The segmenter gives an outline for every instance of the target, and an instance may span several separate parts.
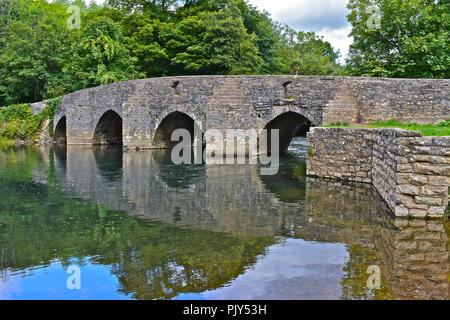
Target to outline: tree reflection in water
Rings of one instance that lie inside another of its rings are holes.
[[[176,172],[167,162],[167,155],[157,152],[115,153],[110,158],[108,150],[70,147],[47,152],[34,148],[9,149],[0,151],[0,267],[5,283],[9,274],[37,266],[47,266],[57,260],[68,266],[75,259],[109,267],[119,281],[119,291],[137,299],[170,299],[185,293],[214,292],[221,288],[239,286],[245,274],[252,279],[266,275],[249,276],[265,261],[274,261],[274,249],[280,256],[288,242],[304,243],[311,247],[330,244],[345,244],[347,259],[339,267],[338,298],[349,299],[433,298],[448,299],[448,230],[441,221],[395,220],[370,186],[341,184],[306,178],[302,159],[288,160],[282,164],[279,174],[273,177],[259,177],[257,166],[198,166],[190,172]],[[286,265],[284,279],[273,278],[273,288],[283,286],[287,295],[270,295],[276,298],[300,298],[310,296],[311,287],[294,285],[312,283],[309,275],[287,281],[292,270]],[[381,290],[367,289],[367,269],[372,264],[381,268]],[[318,272],[331,272],[330,268],[324,265],[308,266]],[[326,287],[314,289],[325,297]]]

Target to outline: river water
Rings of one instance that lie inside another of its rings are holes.
[[[21,147],[0,150],[0,299],[378,299],[449,299],[448,227],[442,220],[432,221],[395,219],[369,185],[350,185],[305,177],[306,141],[296,137],[291,146],[289,154],[282,158],[279,173],[273,176],[261,176],[258,165],[172,165],[169,151],[124,152],[114,148],[61,147],[57,148]]]

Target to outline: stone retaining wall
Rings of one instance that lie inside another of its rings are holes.
[[[397,216],[427,217],[434,218],[443,216],[448,203],[448,190],[450,182],[450,137],[422,137],[420,132],[396,129],[331,128],[313,128],[308,135],[308,157],[307,172],[308,176],[315,176],[324,178],[369,183],[372,183],[381,196]]]

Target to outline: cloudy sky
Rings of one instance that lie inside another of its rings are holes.
[[[342,56],[341,61],[343,61],[347,55],[351,39],[348,35],[351,29],[346,17],[348,11],[346,7],[348,0],[248,0],[249,3],[255,5],[258,9],[268,11],[275,20],[287,24],[296,30],[300,31],[314,31],[318,34],[324,37],[325,40],[330,42],[335,49],[340,49]],[[102,4],[105,0],[93,0]]]
[[[342,61],[346,56],[350,45],[352,41],[349,35],[351,28],[346,18],[348,13],[347,6],[348,0],[249,0],[249,2],[261,10],[265,10],[269,12],[274,20],[287,24],[296,30],[301,31],[314,31],[318,34],[324,37],[325,40],[330,42],[335,49],[340,49],[342,56]]]

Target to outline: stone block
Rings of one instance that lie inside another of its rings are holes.
[[[423,218],[427,216],[428,212],[425,208],[425,210],[419,209],[410,209],[409,212],[411,217],[419,218]]]
[[[448,188],[445,186],[422,186],[421,185],[419,194],[425,196],[439,196],[444,197],[446,196],[448,192]]]
[[[397,217],[404,217],[409,216],[409,209],[405,207],[403,207],[398,206],[394,208],[396,209],[395,210],[394,212]]]
[[[443,203],[443,199],[440,197],[430,197],[416,196],[415,198],[415,202],[418,204],[424,204],[432,206],[441,206]]]
[[[407,184],[403,185],[398,185],[397,188],[397,192],[407,195],[419,195],[419,187]]]
[[[415,163],[414,166],[414,172],[417,174],[433,175],[444,176],[449,176],[450,174],[450,166],[441,165],[425,163]]]
[[[419,175],[411,174],[410,173],[408,182],[412,184],[417,186],[421,186],[427,184],[428,182],[428,177],[423,175]]]

